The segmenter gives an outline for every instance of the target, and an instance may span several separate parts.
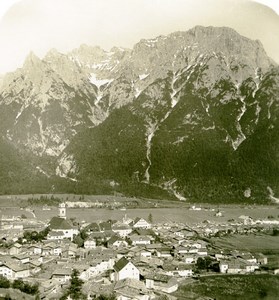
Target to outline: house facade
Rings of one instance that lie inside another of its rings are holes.
[[[133,225],[133,228],[137,228],[150,229],[152,227],[150,223],[148,223],[145,219],[141,218],[136,218]]]
[[[30,271],[28,267],[28,266],[21,265],[10,263],[4,263],[0,265],[0,274],[8,279],[12,279],[13,280],[15,279],[26,278],[30,276]]]
[[[140,276],[140,273],[137,267],[130,261],[124,257],[120,259],[114,266],[115,273],[114,274],[114,280],[117,281],[122,280],[128,278],[139,280]]]

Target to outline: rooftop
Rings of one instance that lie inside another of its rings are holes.
[[[53,217],[50,221],[49,227],[52,229],[58,229],[62,230],[73,229],[73,226],[66,220],[62,218],[57,217]]]
[[[129,264],[130,261],[128,260],[124,257],[123,256],[120,260],[115,263],[114,267],[115,271],[119,272],[121,270],[128,264]]]

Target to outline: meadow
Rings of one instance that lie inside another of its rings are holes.
[[[222,300],[258,300],[262,299],[269,300],[274,300],[278,299],[279,291],[279,276],[266,274],[262,275],[228,275],[204,276],[194,282],[180,286],[177,292],[175,292],[175,296],[179,299],[184,300],[182,299],[188,300],[207,299],[201,297],[210,297],[211,299]]]
[[[224,237],[218,238],[213,237],[211,240],[217,247],[224,248],[231,250],[233,250],[237,247],[238,250],[269,253],[270,252],[279,252],[279,236],[274,236],[261,233],[256,234],[242,235],[229,235]]]

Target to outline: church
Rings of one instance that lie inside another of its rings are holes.
[[[48,241],[49,240],[59,240],[68,239],[72,241],[73,241],[74,236],[76,236],[79,232],[78,228],[77,228],[70,223],[67,219],[67,213],[66,204],[64,203],[60,203],[59,206],[59,211],[58,216],[53,217],[50,221],[49,224],[50,231],[47,236]]]

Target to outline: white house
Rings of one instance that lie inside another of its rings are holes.
[[[205,248],[199,248],[197,254],[199,256],[207,256],[208,254],[207,249]]]
[[[30,276],[30,272],[29,268],[25,265],[21,264],[9,263],[2,263],[0,266],[0,274],[8,279],[14,279],[25,278]]]
[[[178,246],[177,248],[176,246],[175,252],[177,256],[183,256],[188,253],[188,248],[187,248],[183,246]]]
[[[219,265],[220,271],[222,273],[227,273],[227,271],[229,267],[229,262],[225,261],[221,261]]]
[[[221,274],[222,273],[234,274],[245,273],[249,273],[253,272],[260,267],[255,263],[253,262],[249,262],[242,260],[236,259],[232,261],[224,261],[219,264]]]
[[[127,247],[128,245],[127,241],[126,241],[121,238],[117,236],[114,236],[110,238],[107,243],[108,247],[118,248],[123,247]]]
[[[125,224],[117,224],[112,227],[112,231],[119,235],[120,237],[124,238],[128,236],[132,231],[132,229],[129,225]]]
[[[90,264],[89,271],[89,278],[97,276],[108,270],[112,270],[115,263],[114,259],[112,258],[106,257],[108,258],[103,257],[102,259],[96,258],[98,259],[94,259]]]
[[[156,249],[156,253],[157,257],[164,258],[171,258],[172,256],[172,249],[168,247],[162,247],[158,249]]]
[[[130,278],[134,279],[139,280],[140,276],[139,270],[138,269],[132,262],[128,260],[124,257],[122,257],[114,266],[115,273],[114,274],[114,281],[118,281],[123,279]]]
[[[133,228],[139,228],[150,229],[152,227],[150,223],[148,223],[145,219],[141,218],[136,218],[133,223]]]
[[[25,264],[29,262],[30,260],[30,259],[29,255],[25,254],[18,254],[20,255],[16,255],[12,256],[12,259],[18,262],[18,263]]]
[[[62,247],[57,245],[58,246],[54,246],[53,249],[53,255],[54,255],[58,256],[62,254]]]
[[[84,248],[87,249],[92,249],[96,248],[96,243],[95,239],[91,238],[87,240],[84,242]]]
[[[142,245],[146,245],[151,244],[151,238],[147,236],[142,236],[132,235],[134,236],[130,236],[130,239],[133,246]]]
[[[194,255],[186,255],[184,258],[184,262],[187,264],[195,264],[197,261],[197,257]]]
[[[10,255],[16,255],[20,253],[21,251],[22,245],[18,243],[14,243],[10,248],[9,251]]]
[[[195,247],[191,247],[189,250],[189,253],[198,253],[198,251],[199,249]]]
[[[37,244],[37,246],[36,244],[33,248],[33,253],[34,255],[38,255],[42,254],[42,245]]]
[[[141,257],[145,257],[149,258],[153,256],[152,255],[151,251],[143,249],[143,250],[140,251],[140,255]]]
[[[52,274],[52,279],[55,279],[61,283],[65,283],[69,281],[71,277],[72,270],[69,268],[60,268],[55,270],[54,270]]]
[[[172,276],[189,277],[193,275],[193,273],[192,266],[191,266],[188,264],[182,264],[174,265],[170,264],[172,265],[164,265],[163,268],[166,273],[166,275]]]

